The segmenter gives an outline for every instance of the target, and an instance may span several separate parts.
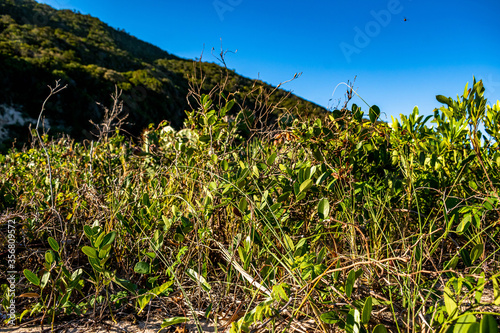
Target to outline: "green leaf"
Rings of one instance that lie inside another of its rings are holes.
[[[457,234],[461,235],[462,234],[467,231],[468,227],[469,228],[472,217],[470,213],[468,214],[466,214],[456,229]]]
[[[28,281],[37,286],[40,286],[40,280],[37,275],[30,271],[31,270],[25,269],[23,272]]]
[[[47,284],[49,280],[50,276],[50,272],[46,271],[45,271],[40,281],[40,285],[41,289],[45,288],[45,287]]]
[[[205,309],[204,317],[208,319],[208,318],[212,317],[209,315],[211,315],[213,306],[213,303],[210,303],[206,310]]]
[[[248,203],[245,197],[242,197],[240,200],[238,207],[238,208],[243,215],[247,209],[248,205]]]
[[[136,285],[125,279],[120,278],[115,276],[114,279],[115,283],[116,283],[125,289],[133,293],[137,290],[137,285]]]
[[[96,248],[100,248],[100,246],[105,236],[104,232],[101,232],[97,238],[94,242],[90,242],[93,244],[90,244]]]
[[[45,252],[45,258],[46,262],[50,265],[54,262],[54,258],[52,252],[49,250]]]
[[[372,298],[370,295],[365,301],[363,308],[361,319],[362,324],[366,325],[367,323],[368,325],[371,316],[372,308]]]
[[[228,164],[227,160],[222,160],[221,165],[221,167],[223,171],[227,171],[229,167],[229,162]]]
[[[137,300],[138,304],[140,309],[138,313],[140,314],[148,303],[149,303],[154,296],[154,295],[150,293],[146,293],[138,297]]]
[[[491,279],[493,284],[494,298],[493,304],[496,305],[500,305],[500,288],[497,280],[496,277],[492,277]]]
[[[457,256],[454,256],[450,261],[446,262],[445,263],[444,268],[445,270],[450,269],[455,269],[456,265],[457,266],[459,259]]]
[[[255,319],[259,321],[263,320],[264,318],[264,311],[266,307],[266,305],[265,305],[261,303],[260,305],[259,303],[255,309]]]
[[[455,325],[454,326],[453,333],[467,333],[469,330],[471,325],[475,323],[476,323],[476,319],[473,315],[469,314],[466,315],[458,318]]]
[[[490,198],[486,198],[486,199],[483,204],[484,205],[482,206],[488,210],[493,210],[494,208],[494,203],[492,199]]]
[[[289,190],[288,192],[286,192],[282,194],[278,197],[277,202],[280,203],[287,200],[289,197],[291,193]]]
[[[469,93],[468,90],[468,81],[465,86],[464,91],[463,97],[467,98]]]
[[[185,239],[184,235],[183,235],[179,233],[175,233],[173,237],[174,241],[178,243],[182,243],[184,240]]]
[[[479,332],[480,330],[480,324],[479,322],[475,322],[475,323],[470,324],[468,328],[467,333],[472,333]]]
[[[245,248],[239,247],[238,249],[238,253],[241,260],[241,261],[245,263],[247,260],[248,256],[244,249]]]
[[[81,274],[82,276],[83,270],[80,268],[78,269],[72,273],[70,279],[71,281],[75,281],[80,278]]]
[[[329,216],[330,208],[328,200],[325,198],[324,198],[320,200],[318,206],[318,212],[320,219],[322,219],[323,220],[328,218]]]
[[[20,315],[18,319],[20,323],[21,321],[22,323],[22,318],[27,314],[30,312],[30,311],[29,307],[28,309],[25,309]],[[32,312],[33,314],[32,310],[31,308],[31,314]]]
[[[451,102],[451,99],[442,95],[436,95],[436,100],[441,103],[443,104],[447,104],[449,107],[452,103]]]
[[[488,314],[484,315],[480,322],[480,328],[479,333],[498,333],[498,324],[493,316],[492,316]]]
[[[316,185],[320,185],[331,175],[331,171],[327,171],[320,175],[316,181]]]
[[[471,263],[473,263],[482,255],[484,246],[481,242],[480,244],[476,244],[471,251],[470,254]]]
[[[450,317],[454,317],[456,313],[457,305],[454,299],[453,298],[454,295],[448,286],[447,284],[444,288],[444,295],[445,307],[447,312]]]
[[[377,324],[379,325],[375,326],[372,332],[373,333],[388,333],[388,332],[384,325],[380,324]]]
[[[358,309],[351,309],[348,314],[347,317],[346,326],[345,328],[347,333],[359,333],[361,328],[360,313]]]
[[[161,327],[162,329],[169,326],[184,323],[190,320],[186,317],[173,317],[171,318],[165,319],[161,325]]]
[[[100,267],[104,269],[105,267],[106,262],[108,261],[109,257],[105,257],[107,258],[99,259],[95,260],[99,263]]]
[[[160,233],[160,230],[156,229],[153,235],[152,242],[151,246],[152,244],[153,251],[158,251],[160,250],[162,246],[164,241],[164,237],[163,234]],[[151,258],[153,259],[157,256],[155,255]]]
[[[358,279],[361,275],[362,277],[363,271],[363,269],[359,268],[361,269],[356,270],[355,273],[355,279]]]
[[[207,120],[207,124],[210,125],[211,125],[215,124],[217,120],[217,116],[214,115],[210,115]]]
[[[468,164],[469,164],[469,162],[475,159],[476,155],[474,152],[471,152],[465,159],[461,161],[459,166],[458,169],[461,169]],[[477,185],[473,182],[471,181],[470,180],[469,185],[475,189],[477,189],[477,187]],[[476,186],[476,187],[474,187],[472,186]],[[470,183],[472,182],[472,184]]]
[[[321,314],[320,318],[324,323],[329,324],[335,324],[342,320],[339,317],[335,312],[331,311],[329,312],[328,312]]]
[[[270,166],[271,165],[273,164],[277,156],[277,154],[275,151],[274,153],[270,155],[266,162],[266,164]]]
[[[107,233],[106,235],[102,241],[102,242],[100,245],[100,247],[101,249],[106,246],[110,244],[115,240],[116,236],[116,232],[114,231]]]
[[[364,112],[360,110],[362,109],[355,104],[353,104],[351,110],[352,108],[352,113],[354,118],[357,122],[361,122],[364,114]]]
[[[475,297],[476,301],[478,304],[481,303],[481,300],[485,284],[485,273],[483,272],[481,272],[481,277],[478,279],[476,289]]]
[[[69,299],[71,295],[71,291],[69,291],[69,293],[68,291],[62,299],[61,298],[60,304],[61,304],[63,308],[70,306],[71,302],[68,302]]]
[[[293,186],[293,193],[296,195],[294,196],[298,196],[300,192],[300,184],[297,182],[295,182]]]
[[[466,267],[470,267],[472,264],[470,257],[470,254],[468,250],[464,248],[462,248],[459,252],[463,262]]]
[[[316,257],[316,264],[321,264],[325,256],[325,254],[327,249],[326,247],[322,247],[322,248],[318,253]],[[299,246],[300,242],[303,241],[305,245],[305,238],[302,238],[297,244],[296,248],[299,249],[302,245]]]
[[[58,243],[54,238],[50,237],[48,238],[48,242],[51,247],[54,251],[59,252],[59,247]]]
[[[142,198],[142,204],[147,207],[151,206],[150,205],[150,200],[149,196],[147,192],[144,192]]]
[[[210,106],[211,102],[211,101],[208,95],[204,94],[202,96],[202,104],[205,108],[206,109]]]
[[[231,110],[235,103],[235,100],[230,100],[230,101],[226,103],[225,107],[225,111],[227,112]]]
[[[289,236],[290,235],[285,234],[284,237],[285,244],[288,250],[294,251],[295,249],[295,247],[293,241]]]
[[[111,249],[112,248],[112,244],[107,244],[106,246],[102,247],[98,254],[101,259],[106,257],[107,255]]]
[[[85,246],[82,248],[82,252],[86,254],[88,257],[97,259],[98,257],[96,250],[94,248],[87,246]]]
[[[104,271],[103,270],[100,266],[100,261],[94,258],[90,257],[88,258],[89,262],[94,270],[100,273]]]
[[[350,299],[353,289],[356,278],[355,275],[356,274],[354,269],[349,272],[345,285],[346,296]]]
[[[306,197],[306,194],[307,193],[304,192],[300,193],[300,194],[296,196],[296,200],[297,202],[300,201]]]
[[[150,292],[156,296],[158,296],[168,289],[174,282],[174,280],[170,280],[157,287],[152,289]]]
[[[254,176],[258,178],[260,175],[258,167],[255,164],[252,168],[252,172],[253,176]]]
[[[300,185],[299,189],[299,193],[301,193],[307,191],[313,184],[313,180],[311,179],[307,179]]]
[[[336,267],[336,270],[333,274],[332,272],[332,277],[334,281],[338,282],[339,277],[340,273],[340,269],[339,271],[340,265],[340,260],[338,260],[335,269]]]
[[[134,270],[136,273],[143,274],[148,274],[150,271],[150,267],[149,263],[140,261],[142,262],[135,263],[137,264],[134,266]]]
[[[86,225],[83,227],[85,235],[90,239],[91,239],[94,234],[94,232],[92,228],[88,225]]]
[[[284,288],[284,284],[280,284],[273,286],[273,293],[279,297],[275,297],[276,301],[278,301],[281,299],[285,301],[286,302],[288,302],[289,299]]]
[[[374,105],[369,109],[369,118],[371,123],[375,123],[378,118],[380,115],[380,110],[378,106]]]

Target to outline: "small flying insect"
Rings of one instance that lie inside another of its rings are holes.
[[[404,19],[405,23],[407,20],[407,18],[405,16]]]

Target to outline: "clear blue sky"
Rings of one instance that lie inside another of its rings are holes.
[[[390,122],[390,115],[409,114],[416,104],[422,114],[429,114],[439,105],[434,95],[441,94],[455,98],[463,93],[465,84],[472,81],[472,76],[483,79],[490,104],[500,98],[500,0],[461,1],[433,0],[336,1],[332,0],[306,1],[302,0],[274,1],[250,0],[175,0],[145,0],[141,1],[111,0],[38,0],[59,9],[74,9],[98,18],[113,27],[120,28],[171,53],[184,58],[198,58],[204,49],[203,60],[215,61],[211,54],[212,46],[219,54],[222,40],[223,49],[238,52],[226,54],[228,67],[249,78],[257,78],[274,85],[292,78],[295,73],[302,72],[302,77],[282,87],[306,99],[326,107],[335,106],[338,99],[343,99],[345,87],[340,86],[332,97],[335,86],[357,76],[355,87],[365,101],[379,106]],[[360,100],[354,100],[366,111],[367,109]]]

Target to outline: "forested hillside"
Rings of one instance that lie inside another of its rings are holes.
[[[88,120],[99,122],[103,115],[103,110],[96,102],[108,105],[111,101],[109,95],[115,91],[115,84],[123,91],[124,110],[129,114],[127,131],[136,134],[149,124],[167,120],[176,128],[181,127],[186,111],[191,109],[186,98],[190,83],[200,86],[202,92],[207,92],[227,77],[226,93],[230,91],[235,93],[237,104],[233,111],[243,108],[254,109],[263,106],[257,95],[271,92],[274,88],[264,83],[243,77],[230,70],[228,78],[225,68],[213,63],[198,63],[177,57],[155,46],[134,37],[122,30],[117,30],[89,15],[84,15],[68,10],[56,10],[49,6],[30,0],[5,0],[0,3],[0,65],[2,72],[0,79],[0,119],[9,124],[9,137],[23,141],[29,133],[24,123],[17,121],[18,127],[5,119],[7,110],[16,110],[25,119],[38,117],[41,106],[49,91],[46,85],[53,85],[56,80],[61,79],[61,85],[68,85],[64,92],[56,96],[47,106],[45,114],[51,129],[49,134],[66,133],[77,139],[93,137],[89,132],[93,127]],[[288,92],[278,89],[264,103],[276,103],[281,100],[280,107],[305,114],[323,112],[323,108],[292,95],[286,98]],[[195,72],[195,64],[204,71],[204,80]]]

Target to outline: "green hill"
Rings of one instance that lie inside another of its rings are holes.
[[[69,87],[50,101],[44,114],[50,126],[49,134],[66,133],[77,139],[91,138],[89,132],[93,127],[88,120],[98,122],[102,117],[103,110],[95,102],[110,105],[110,94],[114,92],[116,85],[123,90],[124,109],[129,115],[127,121],[132,124],[126,129],[134,135],[149,124],[167,120],[177,129],[182,125],[186,110],[191,110],[186,98],[196,63],[192,60],[182,59],[146,42],[140,40],[121,30],[114,29],[96,18],[67,10],[58,10],[31,0],[5,0],[0,3],[0,66],[2,73],[0,81],[0,126],[10,130],[3,135],[23,142],[29,135],[25,121],[18,121],[16,126],[14,118],[37,119],[41,106],[49,91],[47,86],[61,78],[61,84]],[[226,92],[239,92],[235,96],[240,108],[253,110],[262,106],[257,96],[262,90],[271,92],[274,88],[262,82],[248,79],[215,64],[203,62],[199,64],[204,74],[203,82],[199,77],[194,82],[200,85],[202,92],[208,92],[228,75]],[[292,109],[301,114],[320,113],[325,109],[278,89],[264,102],[268,104],[280,102],[281,109]]]

